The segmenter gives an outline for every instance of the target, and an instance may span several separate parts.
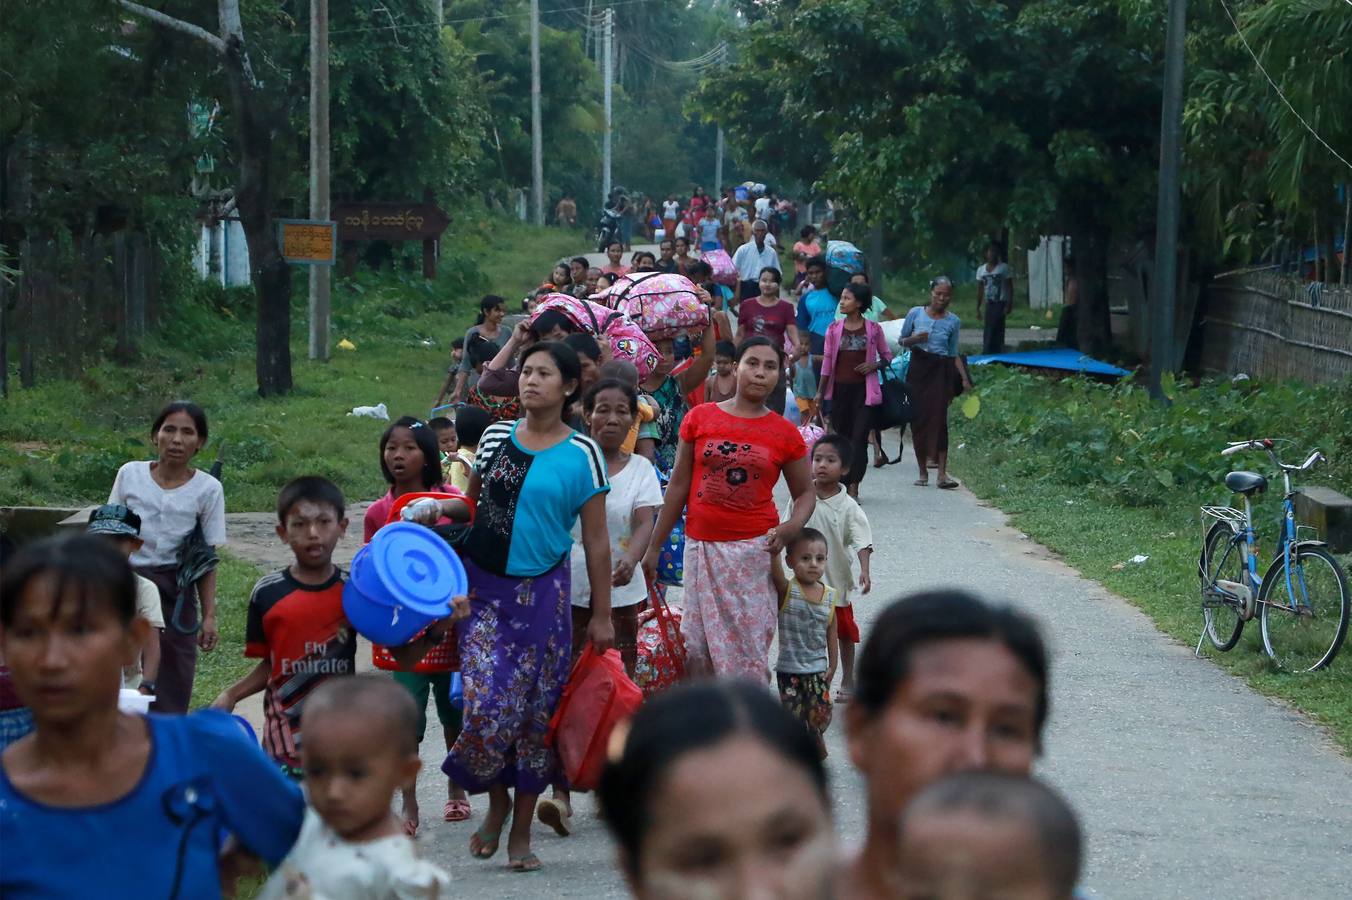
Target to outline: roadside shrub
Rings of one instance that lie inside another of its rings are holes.
[[[1058,379],[992,365],[980,372],[981,413],[971,421],[955,413],[952,420],[960,441],[1004,449],[1021,476],[1083,488],[1096,501],[1134,507],[1229,496],[1222,484],[1226,471],[1247,467],[1270,475],[1268,461],[1258,453],[1223,459],[1218,454],[1227,441],[1266,437],[1287,440],[1277,450],[1287,462],[1300,462],[1311,449],[1322,449],[1331,463],[1305,480],[1340,485],[1345,492],[1352,483],[1352,385],[1314,386],[1293,382],[1205,380],[1195,387],[1171,383],[1172,404],[1166,407],[1152,402],[1145,389],[1129,379],[1112,386],[1078,377]]]

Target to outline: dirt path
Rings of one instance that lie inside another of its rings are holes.
[[[227,515],[227,528],[229,536],[229,552],[236,557],[256,565],[265,571],[272,571],[289,565],[293,558],[290,549],[276,534],[277,517],[275,513],[232,513]],[[347,568],[362,543],[362,518],[370,504],[364,503],[348,507],[350,522],[348,531],[335,550],[334,560],[340,567]]]

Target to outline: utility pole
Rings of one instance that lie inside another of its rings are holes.
[[[723,181],[723,168],[725,148],[725,141],[723,128],[720,123],[717,129],[715,171],[713,189],[716,196],[721,196]],[[719,67],[721,71],[727,58],[726,44],[719,56]]]
[[[330,170],[328,0],[310,0],[311,10],[310,51],[310,139],[309,181],[310,197],[309,212],[311,220],[326,221],[330,219]],[[309,270],[309,358],[313,360],[328,360],[330,355],[331,265],[310,265]]]
[[[542,152],[541,76],[540,43],[539,0],[531,0],[530,16],[531,84],[532,145],[532,169],[533,221],[536,226],[544,226],[544,186]]]
[[[614,67],[614,7],[606,7],[603,31],[604,105],[604,116],[602,192],[602,204],[608,202],[611,190],[612,140],[612,102]]]
[[[715,196],[721,196],[721,192],[723,180],[723,170],[725,141],[723,128],[720,125],[717,130],[716,143],[716,157],[714,175],[714,184],[712,185]]]
[[[1157,227],[1155,244],[1154,293],[1149,391],[1156,401],[1168,403],[1162,384],[1164,376],[1174,370],[1174,332],[1177,286],[1177,258],[1179,217],[1183,79],[1186,20],[1186,0],[1168,0],[1164,80],[1161,123],[1161,145],[1157,208]]]
[[[594,31],[593,4],[593,0],[587,0],[585,13],[584,54],[591,62],[595,63],[595,46],[593,38]]]

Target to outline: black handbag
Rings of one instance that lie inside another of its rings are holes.
[[[880,430],[903,426],[912,420],[913,414],[909,393],[904,383],[888,365],[879,370],[879,375],[882,399],[876,415],[876,424]]]

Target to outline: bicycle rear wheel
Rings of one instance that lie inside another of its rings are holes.
[[[1349,617],[1349,592],[1346,574],[1332,556],[1321,547],[1301,547],[1296,551],[1288,585],[1288,568],[1283,557],[1276,560],[1265,577],[1259,593],[1261,628],[1266,653],[1282,668],[1292,672],[1314,671],[1326,666],[1336,655],[1346,635]]]
[[[1237,532],[1228,522],[1216,521],[1209,530],[1205,539],[1200,568],[1203,612],[1206,636],[1218,651],[1227,651],[1233,648],[1240,638],[1244,623],[1238,602],[1219,595],[1216,581],[1223,580],[1244,584],[1246,580],[1242,553],[1236,540]]]

